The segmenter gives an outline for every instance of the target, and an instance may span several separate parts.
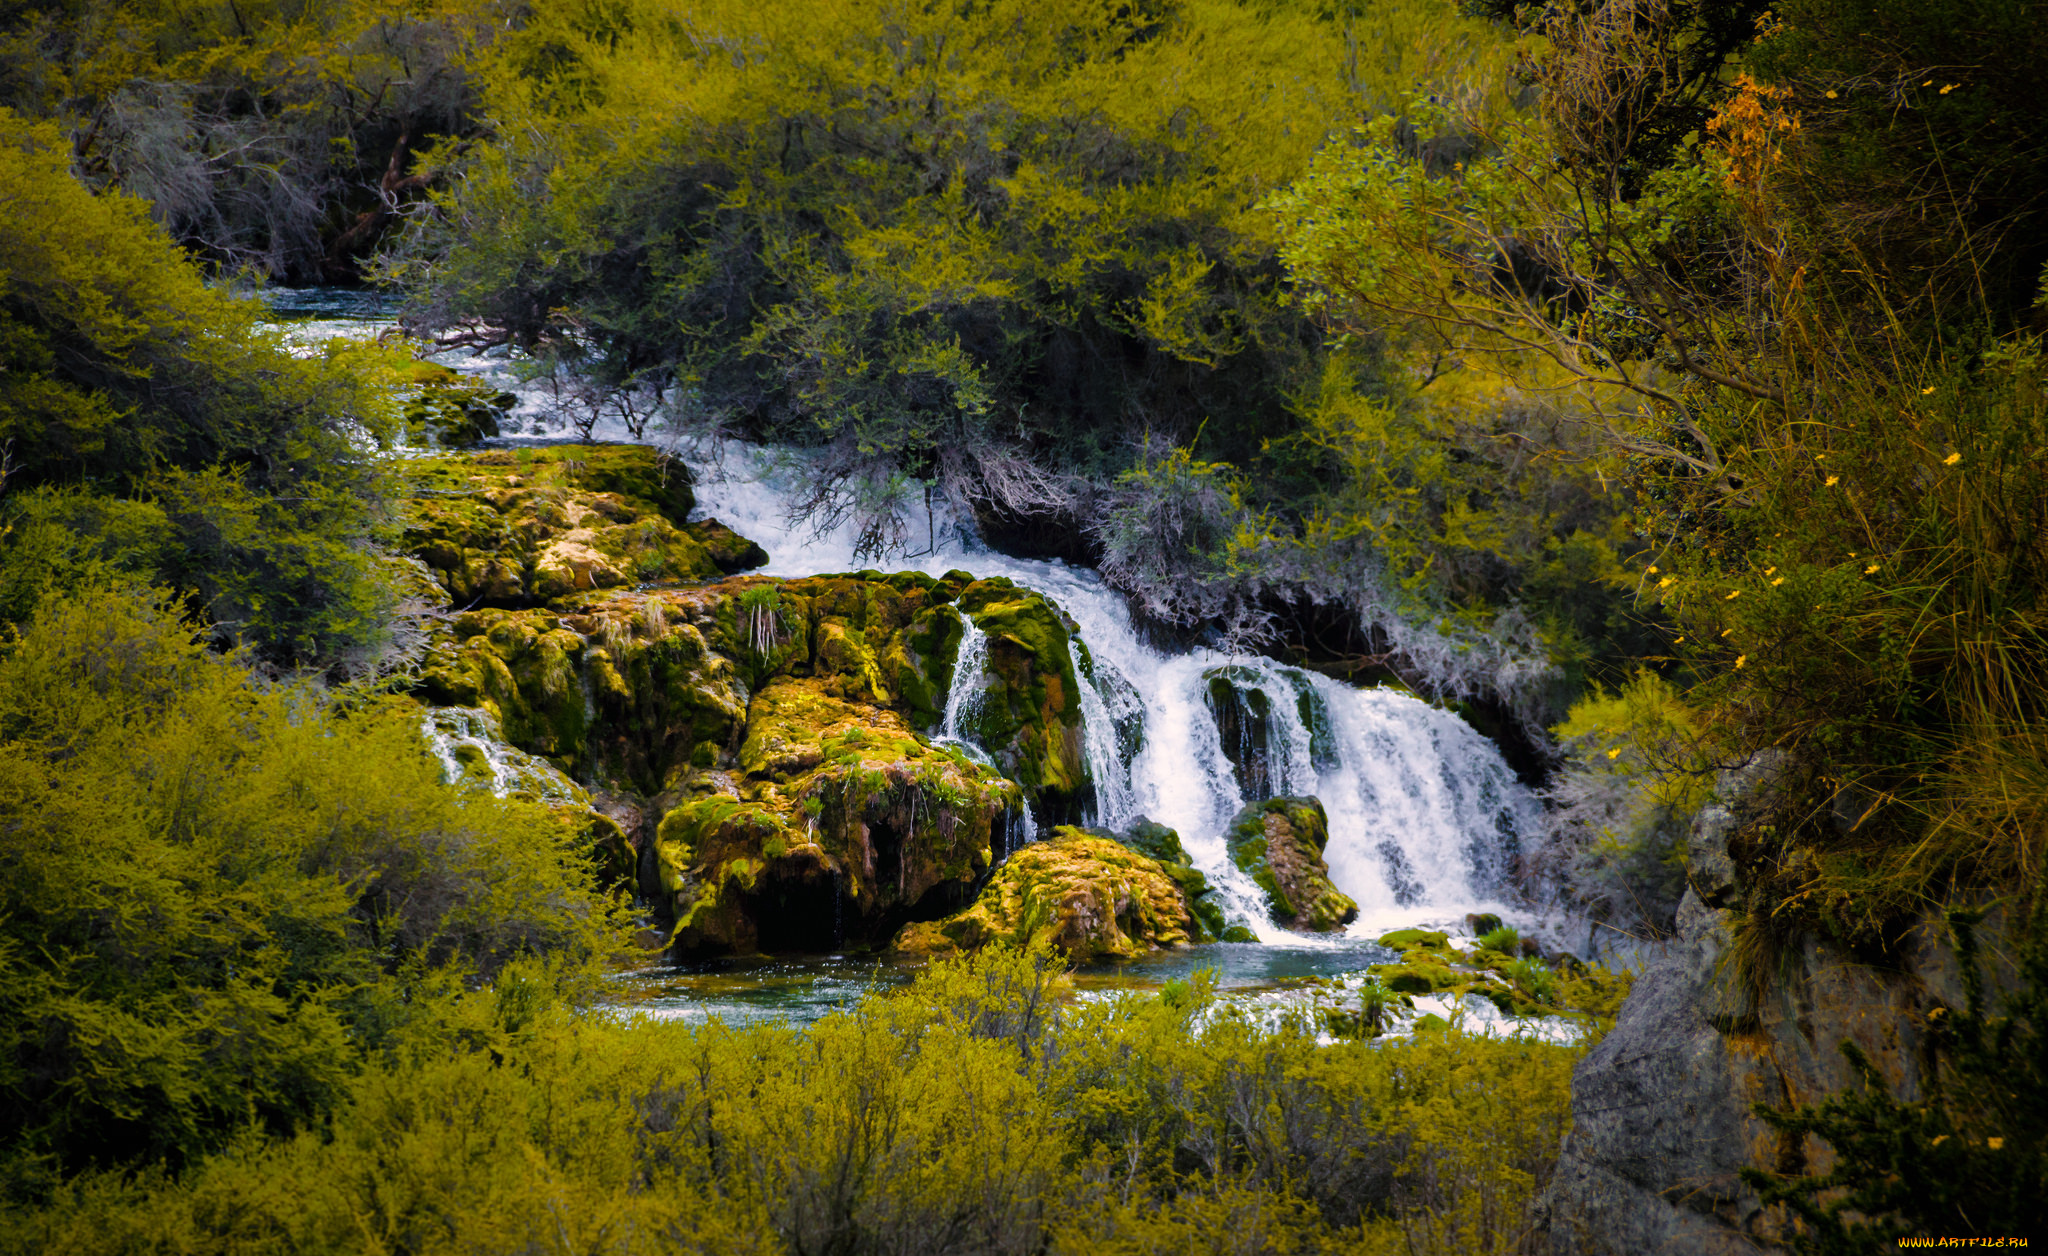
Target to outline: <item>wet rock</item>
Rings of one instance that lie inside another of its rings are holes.
[[[1205,672],[1205,702],[1217,726],[1224,753],[1231,763],[1243,796],[1253,799],[1270,798],[1276,791],[1278,773],[1274,765],[1273,724],[1270,699],[1257,684],[1257,674],[1247,667],[1227,666]]]
[[[764,566],[770,561],[767,552],[756,543],[741,536],[718,520],[710,519],[685,525],[684,531],[704,548],[721,572],[730,575]]]
[[[989,638],[983,694],[973,709],[971,734],[1005,772],[1031,791],[1042,818],[1077,816],[1087,801],[1091,786],[1082,735],[1078,682],[1069,645],[1070,629],[1057,609],[1043,597],[999,577],[975,582],[960,591],[957,604]]]
[[[1338,929],[1357,918],[1357,904],[1332,884],[1323,854],[1328,835],[1326,815],[1320,801],[1312,797],[1272,798],[1249,805],[1236,815],[1226,832],[1226,841],[1232,860],[1266,891],[1275,918],[1289,929],[1322,932]]]
[[[1133,850],[1159,862],[1162,868],[1181,888],[1196,922],[1197,941],[1208,939],[1224,940],[1230,928],[1223,910],[1204,874],[1193,865],[1192,857],[1184,849],[1176,830],[1141,816],[1123,833],[1113,835],[1114,839]],[[1098,835],[1112,836],[1099,830],[1088,830]]]
[[[1127,956],[1187,944],[1195,939],[1197,926],[1183,890],[1165,865],[1110,839],[1062,825],[1045,840],[1020,849],[1001,866],[970,908],[939,921],[908,926],[896,937],[895,949],[913,954],[975,949],[998,940],[1024,946],[1047,941],[1077,960]]]

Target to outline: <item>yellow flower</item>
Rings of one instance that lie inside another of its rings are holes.
[[[1765,569],[1763,574],[1767,576],[1773,575],[1776,569],[1774,565]]]
[[[1880,570],[1881,564],[1873,563],[1865,567],[1864,574],[1873,574]]]
[[[1941,88],[1939,94],[1945,95],[1949,93],[1961,84],[1949,84]]]
[[[1838,483],[1840,477],[1837,475],[1829,475],[1825,481],[1824,487],[1831,487]]]
[[[1652,565],[1646,568],[1646,574],[1655,574],[1660,570],[1656,565]]]
[[[1825,92],[1826,99],[1835,99],[1839,96],[1836,90],[1831,89]]]
[[[1746,655],[1739,655],[1735,662],[1735,668],[1742,669],[1746,664]]]
[[[2005,1140],[2002,1136],[1997,1137],[1992,1137],[1987,1139],[1987,1147],[1992,1150],[1999,1150],[2003,1147]]]
[[[1921,389],[1922,395],[1930,395],[1936,391],[1936,386],[1928,386],[1928,387]]]
[[[1609,749],[1606,753],[1606,757],[1611,760],[1617,759],[1621,752],[1620,747]]]
[[[1771,581],[1772,587],[1776,587],[1784,583],[1785,578],[1779,577]]]
[[[1719,636],[1722,638],[1732,634],[1733,628],[1723,629]]]
[[[1961,460],[1961,456],[1959,452],[1954,452],[1947,456],[1943,461],[1945,465],[1952,466],[1957,464]]]
[[[1725,595],[1724,600],[1733,600],[1740,596],[1741,590],[1734,590]]]
[[[1682,635],[1674,639],[1674,644],[1682,644],[1685,639],[1686,638]]]
[[[1661,589],[1669,587],[1675,583],[1675,577],[1666,576],[1659,581],[1657,587]]]

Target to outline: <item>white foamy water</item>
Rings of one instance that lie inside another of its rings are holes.
[[[1333,882],[1361,907],[1350,935],[1371,938],[1399,925],[1455,920],[1474,910],[1520,916],[1501,900],[1519,845],[1537,834],[1541,807],[1488,741],[1455,715],[1396,690],[1356,688],[1258,656],[1228,655],[1206,649],[1168,654],[1138,639],[1123,599],[1090,571],[1048,561],[1019,559],[979,548],[968,530],[943,514],[932,519],[933,551],[888,562],[857,556],[852,527],[821,533],[789,522],[785,470],[746,446],[727,444],[718,460],[698,463],[698,514],[719,519],[763,546],[771,557],[765,573],[790,577],[876,565],[939,574],[957,568],[1013,580],[1054,600],[1078,626],[1077,674],[1093,679],[1083,689],[1084,742],[1096,788],[1095,824],[1120,829],[1142,815],[1177,830],[1192,859],[1222,892],[1228,914],[1267,941],[1309,946],[1321,941],[1279,929],[1263,911],[1263,895],[1228,858],[1224,837],[1229,821],[1250,801],[1225,750],[1208,698],[1211,679],[1221,670],[1267,699],[1267,796],[1310,794],[1321,798],[1330,819],[1327,852]],[[960,737],[959,711],[978,689],[981,654],[965,639],[941,734]]]
[[[1504,886],[1521,847],[1539,833],[1540,807],[1487,740],[1453,714],[1395,690],[1356,688],[1264,658],[1199,649],[1169,654],[1139,640],[1123,599],[1089,570],[995,554],[943,508],[908,529],[929,545],[923,553],[879,558],[859,553],[852,524],[821,532],[789,519],[802,462],[730,441],[720,447],[671,447],[697,474],[697,518],[717,518],[769,552],[764,574],[792,577],[876,567],[1007,577],[1054,600],[1077,625],[1076,674],[1083,677],[1084,743],[1095,788],[1094,823],[1118,830],[1143,815],[1177,830],[1189,854],[1220,892],[1228,916],[1268,942],[1314,947],[1331,941],[1282,931],[1265,913],[1262,894],[1228,858],[1224,830],[1241,808],[1260,797],[1305,794],[1320,798],[1330,821],[1326,857],[1334,883],[1360,905],[1350,936],[1369,939],[1397,926],[1450,923],[1475,910],[1528,920],[1504,902]],[[455,350],[432,359],[521,396],[508,425],[520,439],[573,439],[573,412],[547,384],[522,381],[512,355]],[[1266,734],[1248,792],[1223,745],[1210,690],[1220,674],[1244,702],[1262,701]],[[986,757],[963,732],[982,680],[985,642],[970,624],[938,736]],[[345,317],[297,324],[297,335],[376,334],[390,324]],[[600,419],[591,433],[596,439],[658,441],[613,417]],[[1029,812],[1015,819],[1005,844],[1012,847],[1037,835]],[[495,739],[474,737],[480,751]]]

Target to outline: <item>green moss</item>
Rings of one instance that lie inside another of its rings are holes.
[[[1369,971],[1389,990],[1406,994],[1427,994],[1456,987],[1460,985],[1460,977],[1449,968],[1423,962],[1392,965],[1375,965]]]
[[[1183,891],[1165,866],[1114,841],[1070,827],[1058,827],[1044,840],[1017,851],[1004,863],[970,908],[938,922],[908,926],[897,936],[896,948],[913,952],[973,950],[997,941],[1026,946],[1043,943],[1057,947],[1075,959],[1135,955],[1144,951],[1184,945],[1197,940],[1197,926]]]
[[[1379,945],[1404,952],[1420,947],[1442,948],[1448,945],[1448,936],[1445,932],[1411,928],[1389,932],[1376,939]]]
[[[713,521],[682,528],[692,500],[687,479],[678,471],[665,477],[654,451],[640,447],[586,447],[573,450],[486,451],[478,454],[407,460],[398,465],[411,493],[404,506],[406,550],[425,563],[450,600],[472,605],[529,606],[639,582],[686,582],[717,578],[723,568],[701,538],[709,538],[730,558],[744,554],[750,544]]]
[[[973,582],[960,592],[957,604],[988,637],[987,687],[973,714],[973,736],[1012,777],[1036,793],[1050,794],[1058,802],[1076,797],[1089,778],[1081,741],[1078,684],[1068,646],[1069,629],[1061,613],[1041,595],[1020,589],[1004,577]]]

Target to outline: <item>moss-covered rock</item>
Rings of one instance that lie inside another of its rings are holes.
[[[1056,607],[1040,595],[1000,577],[973,582],[958,593],[958,605],[987,636],[988,652],[982,692],[970,715],[971,733],[1009,775],[1032,791],[1045,817],[1078,816],[1092,789],[1083,742],[1082,717],[1068,624]]]
[[[1114,839],[1133,850],[1159,862],[1162,868],[1179,886],[1188,902],[1196,924],[1197,940],[1229,940],[1230,925],[1204,874],[1196,868],[1174,829],[1141,816],[1124,832],[1114,835]],[[1100,836],[1112,836],[1099,830],[1088,830]]]
[[[1232,860],[1267,893],[1275,918],[1290,929],[1322,932],[1338,929],[1357,917],[1356,903],[1332,885],[1322,851],[1327,841],[1327,819],[1320,801],[1310,796],[1267,799],[1247,806],[1232,820],[1225,837]]]
[[[684,525],[684,531],[704,548],[722,573],[735,574],[767,565],[769,558],[767,552],[758,544],[742,536],[714,518]]]
[[[714,521],[684,526],[693,499],[686,472],[641,446],[559,446],[410,459],[399,468],[412,487],[405,505],[404,549],[427,565],[450,601],[467,606],[527,607],[640,583],[670,583],[715,579],[728,569],[720,562],[739,563],[759,549]]]
[[[835,696],[821,678],[778,677],[751,698],[743,741],[732,769],[693,772],[656,829],[656,854],[663,891],[671,895],[676,945],[685,950],[823,949],[818,944],[881,936],[946,883],[964,889],[992,863],[992,834],[1005,813],[1022,803],[1016,784],[952,751],[932,746],[908,728],[898,713]],[[840,936],[828,939],[810,922],[768,918],[763,911],[786,913],[792,906],[828,915]]]
[[[1042,816],[1075,798],[1080,777],[1079,715],[1064,623],[1049,602],[1002,582],[867,572],[789,580],[746,576],[643,593],[597,591],[543,608],[480,608],[460,613],[426,659],[415,691],[425,701],[487,710],[515,746],[547,757],[586,785],[626,799],[649,820],[631,832],[643,891],[676,914],[678,944],[698,950],[796,949],[884,940],[906,919],[964,906],[972,883],[989,865],[992,827],[1032,796]],[[998,767],[978,766],[922,736],[942,715],[963,630],[959,600],[968,592],[991,637],[991,719],[981,733]],[[829,933],[792,933],[763,912],[840,921]]]
[[[970,908],[939,921],[906,926],[896,937],[896,949],[916,954],[975,949],[999,940],[1027,946],[1044,940],[1078,960],[1124,956],[1191,943],[1198,929],[1184,891],[1166,866],[1110,839],[1062,825],[1046,839],[1011,854]]]

